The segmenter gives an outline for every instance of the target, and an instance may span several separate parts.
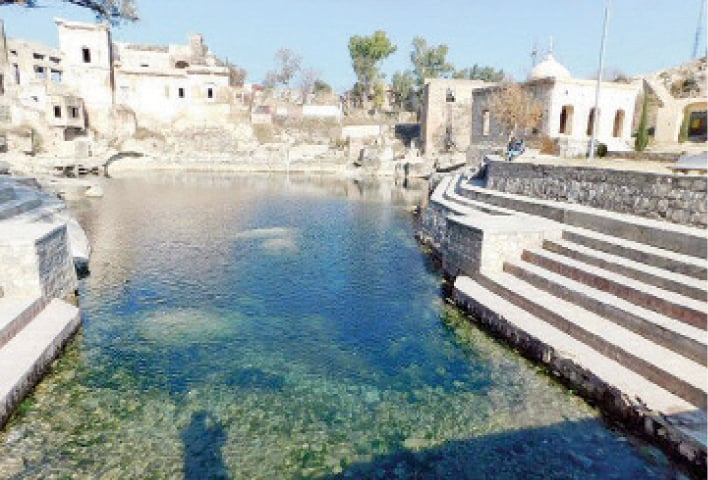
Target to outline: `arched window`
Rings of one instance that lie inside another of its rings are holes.
[[[621,137],[623,133],[623,127],[625,116],[625,112],[621,109],[616,111],[614,120],[613,131],[613,137]]]
[[[570,105],[566,105],[562,107],[560,117],[559,134],[572,135],[572,129],[573,119],[574,107]]]
[[[599,112],[597,116],[595,113],[595,108],[591,108],[590,113],[589,111],[587,126],[586,134],[587,136],[591,136],[593,134],[594,124],[596,120],[596,116],[599,120]]]
[[[185,61],[180,60],[175,63],[175,68],[180,69],[184,69],[188,67],[190,65]]]

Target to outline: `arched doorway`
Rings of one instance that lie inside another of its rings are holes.
[[[684,110],[684,125],[682,125],[682,136],[687,140],[700,141],[704,141],[708,138],[707,131],[708,127],[707,102],[696,102],[686,106]]]
[[[625,114],[624,110],[618,109],[615,115],[613,129],[613,137],[621,137],[623,133],[623,128],[624,124]]]
[[[572,130],[574,107],[571,105],[564,105],[561,110],[560,118],[559,133],[560,134],[572,135]]]

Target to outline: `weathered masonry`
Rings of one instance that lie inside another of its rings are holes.
[[[69,227],[64,216],[65,208],[63,203],[40,192],[34,187],[22,181],[0,176],[0,278],[0,428],[7,421],[12,412],[40,379],[45,371],[58,355],[64,345],[80,325],[79,309],[65,300],[73,298],[78,287],[70,239]]]
[[[525,163],[492,162],[487,168],[487,187],[494,190],[548,200],[556,200],[649,218],[665,220],[678,224],[706,228],[707,222],[706,208],[708,179],[704,176],[691,177],[591,168],[573,168]]]
[[[669,216],[677,223],[656,219],[667,217],[658,213],[659,202],[672,196],[705,198],[705,178],[657,176],[628,172],[614,172],[607,170],[569,169],[490,161],[486,178],[471,181],[459,176],[445,178],[435,190],[421,221],[420,240],[431,245],[441,258],[446,275],[454,279],[453,299],[477,322],[534,360],[546,364],[550,371],[630,429],[645,436],[702,474],[706,467],[706,348],[707,308],[706,229],[679,223],[706,225],[688,213]],[[640,197],[638,203],[656,198],[656,211],[643,210],[643,216],[624,214],[631,196]],[[621,212],[613,211],[597,196],[627,197],[614,203]]]

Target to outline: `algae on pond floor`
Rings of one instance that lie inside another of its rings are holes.
[[[80,209],[95,247],[91,276],[82,283],[83,329],[0,437],[0,478],[90,477],[95,478],[481,478],[670,478],[670,468],[650,464],[623,438],[603,425],[596,412],[515,354],[469,324],[439,298],[439,277],[412,240],[411,218],[404,210],[382,202],[343,199],[330,193],[348,189],[302,183],[283,190],[281,180],[233,177],[199,183],[198,178],[182,183],[118,180],[106,184],[105,198]],[[288,255],[269,255],[261,243],[274,238],[294,238],[298,249],[274,248]]]

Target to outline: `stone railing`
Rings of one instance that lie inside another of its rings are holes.
[[[569,167],[508,162],[490,161],[487,167],[487,187],[495,190],[542,199],[557,200],[628,214],[702,228],[707,228],[706,202],[707,178],[703,176],[683,176],[583,167]]]

